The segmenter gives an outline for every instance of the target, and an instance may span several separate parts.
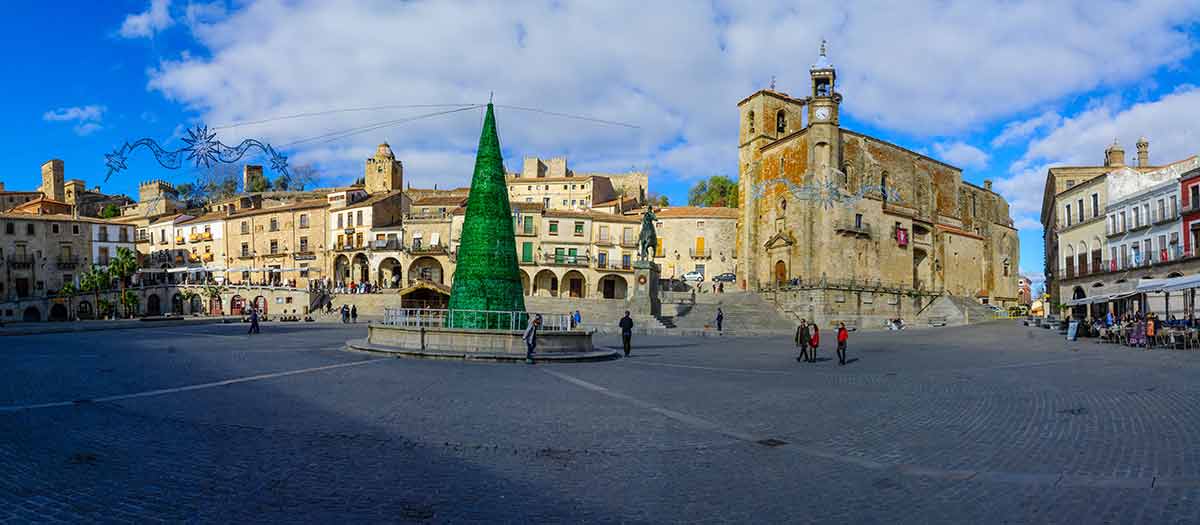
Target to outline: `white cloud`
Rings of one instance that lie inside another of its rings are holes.
[[[993,148],[1001,147],[1015,143],[1028,138],[1042,130],[1052,128],[1059,125],[1063,118],[1055,112],[1046,112],[1035,117],[1022,121],[1012,122],[1004,126],[1003,130],[990,142]]]
[[[86,106],[77,106],[60,108],[45,112],[42,117],[45,122],[75,122],[74,131],[77,135],[85,136],[102,129],[101,123],[106,107],[101,105],[90,105]]]
[[[536,3],[396,3],[383,8],[370,2],[265,1],[244,5],[226,14],[222,8],[189,8],[188,23],[204,52],[165,61],[152,71],[148,87],[197,111],[210,125],[341,108],[401,104],[483,102],[494,90],[497,102],[637,124],[637,131],[497,107],[501,139],[509,155],[570,156],[572,166],[647,166],[655,176],[672,171],[682,180],[717,173],[736,174],[736,102],[777,76],[779,89],[801,95],[808,91],[808,68],[822,35],[832,35],[830,58],[837,66],[846,114],[886,129],[943,140],[948,160],[968,167],[987,166],[988,154],[954,136],[1086,90],[1128,85],[1192,53],[1195,46],[1181,27],[1181,20],[1200,11],[1196,2],[1166,1],[1133,9],[1120,0],[950,5],[934,0],[886,4],[797,7],[791,2],[724,2],[697,4],[683,11],[670,2]],[[317,148],[370,148],[386,138],[398,152],[448,160],[475,149],[480,114],[468,112],[402,124],[323,145],[294,148],[293,156]],[[388,109],[273,122],[227,130],[220,133],[261,137],[277,144],[431,110]],[[1013,128],[1004,145],[1025,130]],[[417,175],[417,161],[407,173]]]
[[[965,169],[983,169],[987,167],[990,160],[990,156],[982,150],[963,142],[955,142],[951,143],[935,143],[933,146],[934,156],[955,165]]]
[[[149,38],[173,25],[174,21],[171,17],[169,12],[170,0],[151,0],[150,5],[146,11],[135,14],[127,15],[118,31],[119,36],[126,38]]]

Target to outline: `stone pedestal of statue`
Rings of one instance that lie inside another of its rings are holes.
[[[630,312],[635,315],[646,315],[659,316],[661,312],[661,302],[659,288],[660,269],[654,262],[646,260],[639,260],[632,265],[635,270],[633,284],[627,300]]]

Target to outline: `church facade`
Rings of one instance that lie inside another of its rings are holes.
[[[1016,304],[1018,296],[1019,243],[1006,201],[985,181],[983,188],[963,180],[961,168],[838,125],[841,95],[837,90],[836,71],[823,52],[811,71],[811,93],[797,98],[771,89],[761,90],[739,101],[739,170],[738,279],[743,288],[754,290],[806,289],[796,316],[811,318],[910,317],[932,298],[943,293],[998,305]],[[885,290],[896,298],[862,302],[866,290]]]

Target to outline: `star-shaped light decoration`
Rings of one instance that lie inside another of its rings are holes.
[[[116,172],[124,170],[127,166],[126,163],[127,157],[125,153],[125,145],[115,150],[111,153],[105,154],[105,162],[109,175]]]
[[[288,164],[286,156],[278,153],[269,145],[265,145],[264,149],[270,159],[272,170],[283,175],[286,178],[288,174],[287,168]]]
[[[189,151],[188,159],[195,161],[196,166],[203,166],[207,168],[217,161],[222,145],[215,137],[215,133],[208,131],[207,127],[203,125],[199,125],[192,129],[188,129],[188,136],[181,139],[189,145],[180,151]]]

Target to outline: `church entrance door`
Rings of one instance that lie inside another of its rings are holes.
[[[775,263],[775,279],[777,283],[783,283],[787,281],[787,273],[786,264],[781,259]]]

